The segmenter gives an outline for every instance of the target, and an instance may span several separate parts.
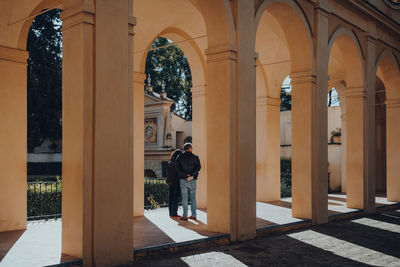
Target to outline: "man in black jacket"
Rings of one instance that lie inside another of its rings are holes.
[[[197,156],[192,153],[192,144],[187,142],[184,146],[185,152],[179,156],[176,161],[176,165],[178,173],[178,177],[180,178],[180,185],[182,196],[183,216],[179,219],[186,221],[188,220],[188,194],[190,194],[191,208],[191,215],[189,218],[195,220],[197,219],[196,210],[196,183],[199,172],[201,168],[200,160]]]
[[[168,185],[168,200],[169,214],[171,218],[179,218],[181,217],[177,214],[178,208],[178,204],[180,193],[181,195],[180,188],[180,180],[178,176],[176,165],[176,158],[184,152],[178,149],[172,153],[172,154],[168,163],[167,168],[167,177],[166,181]]]

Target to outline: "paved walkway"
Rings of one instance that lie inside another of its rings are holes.
[[[43,221],[29,222],[26,231],[17,231],[0,233],[0,267],[5,266],[40,266],[54,264],[75,259],[61,255],[61,220],[51,220],[47,222]],[[154,245],[158,245],[181,242],[200,239],[211,236],[219,235],[221,233],[210,232],[206,230],[207,215],[206,210],[198,210],[198,220],[185,222],[170,219],[168,215],[168,208],[162,208],[156,210],[146,211],[144,217],[134,218],[134,248],[137,249]],[[280,201],[272,203],[267,203],[257,202],[257,228],[287,224],[303,220],[291,217],[291,198],[285,198]],[[346,208],[346,196],[342,194],[337,194],[333,195],[329,195],[329,215],[341,214],[354,211],[354,210]],[[385,198],[376,198],[377,205],[394,204],[385,200]],[[234,259],[229,256],[223,256],[223,262],[229,262]],[[178,213],[182,214],[181,207]]]
[[[400,266],[400,210],[366,217],[343,221],[337,221],[303,230],[299,230],[286,233],[276,234],[244,242],[235,243],[231,245],[211,250],[201,250],[186,254],[148,261],[135,263],[134,266],[191,266],[195,267],[206,266],[332,266]]]

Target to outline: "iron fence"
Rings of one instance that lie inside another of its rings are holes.
[[[27,212],[28,220],[32,220],[52,218],[56,218],[61,217],[62,182],[58,178],[57,181],[44,181],[28,182],[27,189]],[[165,178],[144,178],[144,208],[148,210],[168,206],[168,185]],[[281,162],[281,189],[283,197],[291,196],[291,161],[283,159]]]
[[[168,185],[165,178],[145,178],[144,188],[145,192],[144,193],[144,197],[145,209],[153,209],[155,208],[168,206]]]
[[[28,220],[36,220],[41,219],[56,218],[61,217],[61,210],[62,188],[62,182],[60,181],[50,182],[41,181],[37,182],[28,182],[27,187],[27,214]]]

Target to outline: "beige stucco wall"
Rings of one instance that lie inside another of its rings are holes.
[[[330,177],[330,189],[337,191],[341,188],[342,181],[341,180],[342,175],[341,150],[341,145],[336,144],[328,145],[327,143],[328,147],[328,157]],[[281,143],[281,158],[291,158],[292,153],[291,138],[292,133],[291,124],[291,111],[281,111],[280,114]],[[342,123],[341,114],[341,110],[340,106],[328,107],[328,121],[327,142],[329,142],[330,136],[332,131],[338,129],[336,128],[341,128]]]
[[[183,132],[184,138],[188,136],[192,136],[192,121],[188,121],[177,115],[173,114],[172,117],[171,123],[172,135],[172,146],[173,148],[177,148],[176,143],[176,132]]]
[[[0,119],[1,123],[0,132],[0,191],[0,231],[8,231],[22,229],[26,229],[27,197],[26,193],[27,151],[27,101],[26,78],[26,61],[28,54],[24,51],[0,47]]]

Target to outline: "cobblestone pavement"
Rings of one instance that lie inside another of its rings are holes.
[[[135,263],[134,266],[235,266],[400,266],[400,210],[359,218],[333,222],[327,224],[284,233],[279,233],[244,242],[235,243],[228,246],[205,250],[199,250],[189,253]]]

